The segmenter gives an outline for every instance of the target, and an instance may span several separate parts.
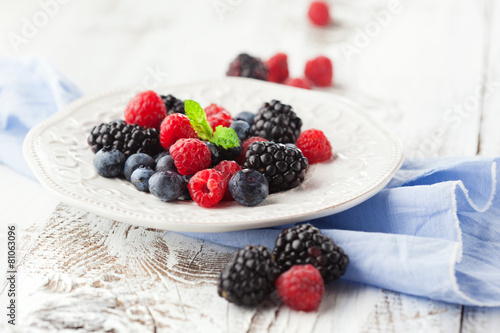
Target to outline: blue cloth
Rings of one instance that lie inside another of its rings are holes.
[[[368,284],[401,292],[459,304],[487,306],[500,306],[500,217],[499,158],[470,157],[466,158],[440,158],[406,161],[386,188],[369,200],[342,213],[310,221],[341,246],[351,258],[344,279]],[[0,56],[0,161],[32,177],[21,155],[22,141],[28,129],[80,95],[80,91],[45,60],[36,58],[14,60]],[[272,248],[277,235],[283,227],[212,234],[188,234],[188,235],[227,246],[242,247],[247,244],[262,244]]]
[[[22,143],[26,134],[33,126],[57,111],[70,102],[81,95],[80,91],[73,83],[68,80],[49,62],[43,58],[35,57],[13,58],[0,56],[0,162],[31,178],[35,178],[25,161],[22,152]]]
[[[419,160],[407,160],[386,188],[372,198],[357,206],[341,213],[310,221],[343,248],[350,258],[350,263],[343,278],[348,280],[372,285],[414,295],[465,305],[500,306],[500,187],[497,181],[500,177],[499,158],[472,158],[438,158]],[[187,235],[228,246],[241,247],[247,244],[261,244],[272,248],[277,235],[283,227],[210,234],[192,233]]]

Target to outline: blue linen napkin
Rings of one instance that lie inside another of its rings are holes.
[[[343,279],[368,284],[405,293],[463,305],[500,306],[500,186],[497,181],[500,177],[499,158],[468,157],[464,158],[436,158],[406,161],[386,188],[372,198],[361,204],[341,213],[309,221],[343,248],[351,259]],[[228,246],[241,247],[247,244],[261,244],[272,248],[277,235],[284,227],[211,234],[191,233],[187,235]]]
[[[29,177],[35,178],[25,161],[22,152],[22,143],[28,131],[35,125],[81,95],[80,90],[60,73],[50,62],[43,58],[37,57],[22,57],[15,58],[0,56],[0,162]]]
[[[500,306],[500,211],[499,158],[468,157],[464,158],[438,158],[406,161],[386,188],[369,200],[342,213],[310,221],[341,246],[350,257],[350,263],[343,278],[405,293],[459,304],[489,306]],[[78,88],[66,79],[48,61],[38,58],[12,59],[0,56],[0,161],[23,173],[33,177],[21,154],[22,141],[28,129],[80,95]],[[272,248],[277,235],[283,227],[212,234],[192,233],[188,235],[227,246],[242,247],[248,244],[262,244]]]

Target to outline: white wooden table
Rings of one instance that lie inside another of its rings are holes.
[[[326,54],[334,60],[336,85],[332,92],[350,96],[362,104],[369,115],[393,129],[403,141],[406,155],[414,157],[457,155],[500,155],[500,3],[493,0],[423,0],[419,1],[345,0],[331,1],[336,25],[330,32],[309,29],[303,17],[308,1],[269,0],[165,1],[65,1],[18,2],[2,0],[0,5],[0,51],[5,55],[40,54],[49,58],[86,93],[121,86],[134,86],[141,90],[161,84],[177,83],[223,76],[230,60],[243,51],[266,58],[279,51],[288,53],[292,76],[301,76],[305,61],[319,54]],[[173,233],[136,227],[98,217],[62,204],[38,184],[0,165],[1,237],[5,245],[8,224],[16,224],[18,229],[17,326],[8,325],[3,313],[0,330],[20,332],[78,331],[85,332],[479,332],[498,332],[500,328],[500,309],[484,309],[443,303],[344,281],[330,284],[319,311],[306,315],[269,302],[254,310],[232,306],[216,295],[215,276],[235,250],[195,240]],[[5,246],[1,245],[0,270],[7,271]],[[0,296],[2,307],[7,304],[7,284],[4,280]],[[39,25],[29,31],[27,22]]]

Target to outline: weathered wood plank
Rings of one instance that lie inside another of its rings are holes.
[[[483,106],[483,110],[479,150],[479,154],[489,156],[498,156],[500,153],[500,64],[500,20],[497,18],[500,17],[500,3],[491,0],[491,27],[489,35],[489,41],[487,59],[488,66],[484,72],[485,79],[488,84],[485,91],[485,96]]]

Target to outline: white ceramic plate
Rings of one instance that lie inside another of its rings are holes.
[[[179,98],[196,100],[203,106],[218,102],[234,114],[244,110],[256,111],[263,102],[278,99],[292,106],[303,122],[303,129],[317,128],[324,131],[330,141],[337,156],[334,161],[312,165],[307,172],[305,181],[297,188],[284,192],[269,195],[263,203],[254,207],[246,207],[233,202],[223,202],[209,209],[199,207],[193,202],[181,201],[166,203],[150,194],[139,192],[132,184],[120,179],[110,179],[98,176],[93,166],[93,154],[87,144],[87,136],[93,126],[101,123],[123,118],[123,111],[127,101],[136,92],[131,89],[110,91],[81,98],[38,125],[29,132],[24,143],[24,153],[34,173],[41,183],[54,192],[63,202],[108,218],[141,226],[167,230],[191,232],[218,232],[263,227],[307,220],[339,212],[357,205],[375,194],[387,184],[402,163],[402,146],[396,136],[367,119],[357,108],[355,103],[341,96],[300,89],[251,79],[235,78],[226,78],[208,82],[154,88],[158,93],[165,94],[171,93]]]

